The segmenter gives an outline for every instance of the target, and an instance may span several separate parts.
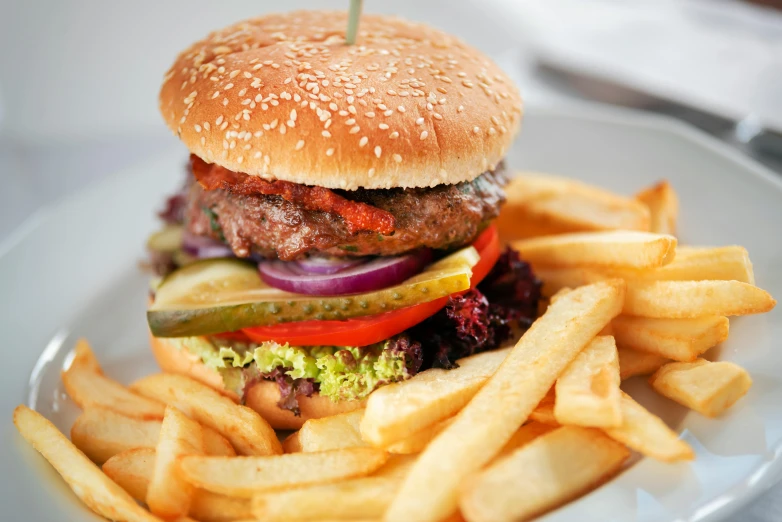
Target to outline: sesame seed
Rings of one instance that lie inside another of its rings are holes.
[[[201,145],[204,146],[206,140],[204,136],[202,136],[200,140]]]
[[[359,147],[361,147],[365,146],[368,142],[368,138],[365,136],[359,140]]]
[[[220,91],[215,91],[212,96],[211,98],[213,99],[217,98],[220,94]]]
[[[360,127],[359,126],[355,126],[350,129],[349,134],[354,134],[359,132],[360,131]]]
[[[397,110],[402,113],[404,113],[406,110],[404,106],[401,105],[397,107]]]
[[[239,156],[237,159],[237,161],[240,165],[243,161],[243,156]]]
[[[305,143],[304,140],[300,140],[296,143],[295,148],[296,151],[301,150],[304,146]]]
[[[257,151],[253,156],[256,160],[257,159],[261,158],[262,154],[261,151]]]
[[[375,168],[370,168],[368,171],[368,177],[373,177],[375,173]]]
[[[500,123],[496,116],[491,116],[491,120],[495,125],[499,125]]]
[[[462,112],[464,111],[464,107],[463,105],[459,105],[458,110],[457,108],[457,112]]]
[[[232,83],[230,83],[224,86],[225,91],[226,90],[229,90],[234,87],[234,84]]]
[[[365,116],[369,118],[373,118],[375,117],[375,113],[371,111],[366,113],[365,112]]]
[[[322,136],[328,138],[332,137],[331,136],[331,133],[329,131],[325,130],[323,131],[322,132]]]
[[[423,125],[424,123],[424,118],[422,117],[418,117],[420,118],[417,118],[415,123],[418,125]]]
[[[488,131],[488,134],[491,135],[495,135],[496,133],[496,129],[494,127],[490,127]]]
[[[436,112],[434,114],[433,112],[433,117],[437,120],[441,120],[443,119],[442,115]]]
[[[473,133],[478,134],[480,133],[480,128],[476,126],[474,126],[473,129]]]
[[[195,131],[198,133],[200,133],[202,128],[201,127],[199,124],[195,124],[194,127]]]
[[[399,137],[399,133],[397,131],[393,131],[389,136],[390,139],[396,139]]]
[[[208,122],[204,122],[203,126],[206,131],[210,131],[211,127],[210,123]]]
[[[292,109],[290,113],[290,120],[295,122],[297,118],[297,113],[296,109]]]
[[[428,135],[428,131],[424,130],[420,135],[420,140],[424,140],[426,139]]]
[[[334,148],[329,148],[328,150],[327,148],[326,155],[328,156],[332,156],[334,153]]]
[[[392,157],[393,158],[395,162],[400,163],[402,162],[402,158],[401,155],[397,154],[393,154]]]
[[[393,110],[387,110],[383,113],[386,117],[393,114]]]
[[[215,125],[219,125],[218,126],[222,123],[224,118],[223,115],[219,115],[215,121]]]
[[[380,123],[378,126],[378,128],[382,130],[386,130],[389,129],[389,125],[388,125],[384,123]]]
[[[374,149],[374,153],[378,159],[379,158],[381,157],[382,150],[380,146],[376,146]]]

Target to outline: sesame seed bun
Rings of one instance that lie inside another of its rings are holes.
[[[326,417],[355,410],[365,406],[365,401],[354,400],[334,402],[316,393],[309,397],[302,395],[297,396],[301,416],[295,416],[290,411],[281,409],[276,405],[281,397],[276,383],[269,381],[261,381],[249,388],[245,401],[245,405],[258,412],[274,429],[285,430],[299,429],[306,420]],[[219,373],[200,362],[198,357],[184,350],[179,349],[164,339],[150,336],[151,350],[161,369],[165,372],[187,375],[213,388],[238,403],[240,398],[234,393],[225,389],[222,378]]]
[[[215,32],[181,53],[165,77],[160,96],[160,109],[169,127],[198,157],[229,169],[269,179],[351,190],[359,188],[426,187],[468,181],[493,168],[504,156],[518,130],[522,114],[521,100],[511,80],[486,56],[456,38],[434,28],[388,16],[362,15],[356,46],[344,45],[347,16],[344,12],[300,11],[254,18]]]

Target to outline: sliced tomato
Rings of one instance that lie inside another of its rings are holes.
[[[488,274],[495,265],[501,254],[501,250],[498,233],[495,225],[492,225],[483,232],[472,245],[478,252],[480,256],[480,261],[472,268],[471,288],[476,287]]]
[[[225,334],[225,336],[234,339],[238,336],[244,336],[252,342],[274,341],[299,346],[327,345],[332,346],[364,346],[380,342],[406,330],[433,315],[447,304],[448,296],[436,300],[381,314],[338,321],[306,321],[250,328],[246,328],[239,332]],[[471,287],[475,287],[489,272],[500,256],[500,247],[496,226],[491,226],[480,235],[473,245],[480,254],[480,259],[473,269],[471,280]]]

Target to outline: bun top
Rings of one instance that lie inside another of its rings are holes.
[[[486,56],[452,36],[431,27],[387,16],[363,15],[356,44],[348,47],[344,42],[348,14],[341,12],[300,11],[254,18],[215,32],[183,51],[165,76],[160,95],[160,109],[168,125],[192,152],[208,162],[251,175],[337,189],[424,187],[468,181],[493,168],[504,156],[518,130],[522,112],[521,98],[511,80]]]

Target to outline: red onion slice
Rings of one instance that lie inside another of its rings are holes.
[[[362,293],[389,287],[406,280],[422,270],[431,261],[431,251],[423,250],[408,255],[376,258],[371,261],[331,274],[315,274],[306,272],[294,262],[286,262],[277,260],[260,262],[259,269],[261,278],[269,285],[288,292],[310,295],[329,296]]]
[[[308,273],[317,274],[333,274],[366,262],[368,258],[346,258],[326,257],[314,256],[295,261],[302,270]]]
[[[215,258],[222,257],[235,257],[233,252],[228,245],[207,237],[194,235],[185,229],[182,238],[182,249],[187,253],[199,259]]]

